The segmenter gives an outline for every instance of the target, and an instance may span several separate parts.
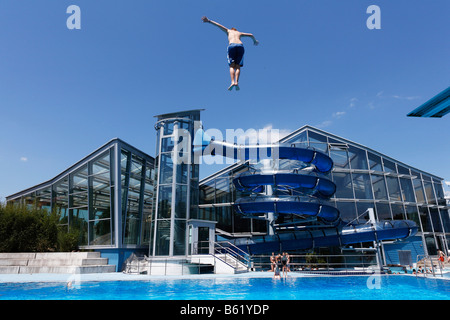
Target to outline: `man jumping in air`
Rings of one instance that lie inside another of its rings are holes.
[[[211,20],[206,17],[202,17],[202,21],[206,23],[210,23],[218,27],[223,31],[227,33],[229,44],[227,51],[228,63],[230,67],[231,84],[228,90],[232,90],[236,86],[236,90],[240,90],[238,83],[240,74],[240,69],[243,65],[244,57],[244,52],[245,52],[243,44],[240,38],[243,37],[249,37],[253,39],[254,46],[260,44],[251,33],[246,33],[240,32],[234,28],[229,29],[223,26],[216,22]]]

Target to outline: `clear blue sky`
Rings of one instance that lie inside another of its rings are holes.
[[[118,137],[151,155],[155,154],[154,114],[205,107],[202,118],[206,128],[226,129],[271,127],[283,130],[293,130],[308,124],[365,145],[408,164],[450,180],[450,115],[439,119],[407,118],[406,114],[450,85],[450,1],[446,0],[344,0],[280,0],[276,1],[148,0],[118,1],[89,0],[1,0],[0,9],[0,199],[53,177],[111,139]],[[226,35],[214,26],[200,22],[203,15],[230,27],[254,34],[261,44],[255,48],[250,39],[245,40],[246,54],[239,91],[227,92],[230,81],[226,57]],[[381,30],[368,30],[366,8],[373,3],[381,8]],[[66,8],[72,4],[81,7],[81,30],[68,30]]]

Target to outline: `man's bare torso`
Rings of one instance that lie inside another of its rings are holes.
[[[228,39],[230,44],[233,43],[242,44],[242,40],[241,42],[240,38],[242,34],[243,33],[236,30],[228,29]]]

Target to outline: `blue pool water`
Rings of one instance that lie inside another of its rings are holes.
[[[69,289],[65,283],[48,282],[28,283],[0,283],[0,300],[117,300],[263,300],[400,300],[450,300],[450,281],[439,279],[428,279],[397,275],[395,276],[382,276],[370,283],[377,285],[368,285],[368,276],[331,277],[293,277],[285,279],[259,278],[242,278],[167,279],[132,281],[115,281],[83,282],[74,285]]]

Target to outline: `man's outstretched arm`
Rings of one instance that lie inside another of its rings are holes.
[[[252,38],[254,45],[258,45],[259,43],[258,39],[257,41],[253,34],[249,33],[241,33],[241,36],[248,37]]]
[[[222,31],[227,32],[228,32],[228,28],[227,28],[220,24],[207,18],[208,17],[204,16],[202,17],[202,21],[206,23],[210,23],[220,28]]]

